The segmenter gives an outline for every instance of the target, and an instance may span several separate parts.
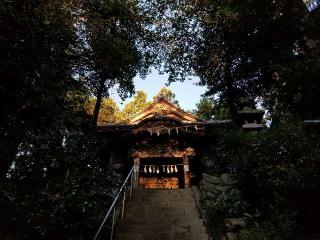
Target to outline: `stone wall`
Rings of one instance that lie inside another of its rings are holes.
[[[236,184],[237,182],[232,178],[231,174],[211,175],[207,174],[203,174],[203,178],[200,184],[201,198],[205,201],[216,201],[220,195],[224,194],[231,191],[237,195],[241,193],[237,189]],[[237,240],[237,234],[246,224],[246,218],[225,218],[224,221],[224,230],[220,240]],[[209,224],[209,216],[205,209],[201,209],[204,218],[207,218],[204,223]],[[209,231],[215,231],[211,230],[209,227]],[[210,216],[213,217],[215,216]]]
[[[203,178],[200,184],[200,188],[202,193],[209,197],[211,197],[209,196],[215,197],[215,195],[220,194],[227,191],[235,186],[236,182],[232,179],[231,174],[223,174],[219,176],[218,175],[212,176],[214,175],[205,174],[204,172],[203,177]]]

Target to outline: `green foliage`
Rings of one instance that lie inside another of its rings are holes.
[[[226,173],[233,173],[233,175],[238,182],[238,187],[241,191],[243,195],[243,199],[249,207],[248,209],[250,214],[258,212],[262,215],[257,221],[269,239],[297,239],[309,236],[310,239],[318,234],[314,228],[309,228],[313,224],[320,210],[316,203],[320,198],[317,190],[320,185],[319,178],[320,174],[319,167],[320,162],[319,157],[320,146],[316,132],[311,133],[304,130],[300,124],[287,122],[275,128],[268,129],[259,133],[255,132],[249,133],[236,133],[230,130],[222,130],[221,134],[217,136],[218,140],[215,156],[212,158],[214,162],[211,166],[211,171],[217,174]],[[223,213],[228,214],[227,209]],[[228,204],[227,199],[224,204]]]
[[[126,121],[128,120],[143,110],[148,107],[151,103],[150,101],[147,101],[147,94],[143,91],[137,91],[136,95],[135,95],[133,100],[129,102],[125,105],[123,110],[120,112],[119,117],[119,121]]]
[[[137,91],[132,101],[128,102],[124,107],[117,115],[117,117],[116,121],[121,122],[125,122],[129,120],[131,118],[138,114],[149,106],[152,102],[147,100],[147,94],[143,91]],[[154,101],[161,96],[166,98],[177,106],[179,107],[178,101],[175,98],[175,94],[169,88],[165,87],[162,87],[159,92],[153,97]]]
[[[92,237],[111,202],[113,198],[113,194],[118,186],[119,177],[108,170],[107,165],[100,158],[99,149],[102,145],[101,139],[93,135],[79,136],[67,136],[62,132],[49,132],[47,136],[43,137],[30,136],[27,142],[21,145],[19,149],[19,155],[16,160],[14,166],[9,172],[8,178],[1,185],[1,192],[5,197],[7,209],[4,216],[0,217],[7,222],[2,222],[10,228],[17,226],[11,230],[15,232],[14,239],[35,239],[39,238],[48,239],[56,238],[65,239],[87,239]],[[5,234],[0,238],[6,238]]]
[[[138,114],[149,106],[152,102],[147,100],[147,94],[143,91],[137,91],[132,100],[125,104],[124,108],[121,110],[114,100],[110,98],[103,98],[101,102],[101,107],[99,113],[98,122],[104,123],[111,122],[126,122],[131,118]],[[178,106],[179,106],[178,102],[175,98],[175,94],[168,88],[164,87],[152,98],[155,100],[161,96],[166,98],[173,103]],[[90,99],[85,103],[87,114],[93,116],[94,106],[96,103],[96,99],[92,98],[88,98]]]
[[[0,2],[0,50],[2,54],[0,61],[0,145],[0,168],[1,176],[5,175],[11,163],[17,148],[25,134],[30,131],[45,129],[56,119],[63,119],[66,113],[65,108],[68,104],[65,97],[69,91],[73,90],[76,84],[71,77],[72,68],[75,64],[74,60],[77,53],[75,49],[77,43],[75,30],[73,24],[73,14],[68,1],[10,1],[5,0]]]
[[[257,227],[253,227],[248,229],[242,230],[241,230],[238,236],[238,239],[241,240],[268,240],[268,239],[265,233],[261,228]]]
[[[179,103],[178,100],[175,99],[175,95],[171,90],[170,88],[166,87],[162,87],[158,93],[152,98],[155,100],[159,98],[159,97],[163,97],[165,98],[174,104],[179,107]]]
[[[286,116],[288,112],[303,118],[319,118],[319,91],[320,47],[319,10],[309,14],[301,1],[282,0],[278,1],[181,1],[79,1],[26,1],[2,0],[0,4],[0,154],[1,185],[0,190],[0,216],[1,238],[22,239],[89,239],[101,219],[103,211],[111,200],[119,179],[110,170],[99,154],[101,145],[108,149],[111,139],[99,139],[93,132],[84,105],[89,102],[94,118],[98,119],[100,107],[102,121],[124,121],[150,104],[143,92],[139,92],[132,102],[127,105],[122,116],[113,102],[102,98],[107,97],[110,87],[117,85],[122,98],[131,95],[134,89],[132,79],[138,73],[144,76],[148,71],[149,64],[156,64],[161,71],[170,73],[169,81],[180,80],[194,74],[200,75],[201,84],[208,86],[208,95],[219,94],[221,103],[211,105],[204,100],[198,114],[208,119],[213,115],[221,119],[234,114],[247,98],[252,106],[257,99],[268,108],[273,117]],[[266,236],[270,239],[294,239],[300,236],[310,239],[318,234],[314,225],[318,225],[320,173],[319,159],[320,153],[319,136],[314,132],[306,133],[299,124],[279,122],[277,127],[258,133],[241,134],[226,128],[216,131],[216,145],[211,163],[206,163],[208,173],[233,173],[243,194],[243,199],[231,193],[219,196],[208,205],[218,222],[226,216],[241,215],[244,199],[251,212],[261,212],[261,218],[257,219],[260,227],[251,226],[241,233],[244,239]],[[160,93],[165,95],[176,104],[175,95],[165,87]],[[91,92],[97,99],[95,106],[89,97]]]
[[[225,105],[225,104],[220,103],[219,100],[216,100],[208,97],[204,97],[200,99],[200,102],[196,104],[196,110],[194,110],[195,115],[204,120],[210,120],[214,119],[217,120],[221,120],[230,119],[231,117],[228,109]]]
[[[320,16],[319,11],[309,13],[302,1],[279,0],[275,2],[254,0],[242,1],[233,0],[229,1],[223,0],[221,1],[183,1],[178,3],[174,1],[159,1],[153,5],[156,12],[152,16],[155,20],[155,30],[159,30],[163,50],[159,50],[159,55],[163,61],[164,71],[171,73],[168,81],[175,81],[183,79],[190,75],[196,75],[200,77],[200,84],[208,88],[207,95],[212,97],[217,93],[229,109],[232,118],[242,106],[244,98],[250,100],[250,105],[255,105],[258,98],[276,119],[284,113],[292,113],[301,118],[316,118],[320,116],[318,107],[320,89],[319,82],[320,62],[319,53],[320,33],[319,24]]]
[[[227,100],[231,104],[235,104],[237,108],[241,107],[241,99],[246,98],[253,102],[257,97],[262,97],[264,103],[274,115],[287,111],[297,113],[304,118],[309,110],[309,114],[316,114],[316,110],[311,111],[316,92],[319,94],[319,84],[314,83],[319,77],[315,76],[319,73],[319,41],[320,37],[318,29],[319,13],[311,14],[306,11],[305,7],[301,1],[294,2],[285,0],[274,2],[264,2],[251,0],[246,2],[236,1],[207,1],[204,5],[204,13],[200,15],[203,41],[198,50],[198,59],[195,66],[203,84],[209,87],[209,94],[219,93],[223,99]],[[302,110],[302,106],[309,109],[306,111]]]
[[[152,39],[148,33],[150,28],[148,19],[144,15],[143,6],[142,2],[129,0],[119,1],[96,1],[81,1],[82,4],[79,18],[80,36],[82,37],[83,51],[83,66],[80,70],[81,74],[86,80],[86,85],[96,97],[97,101],[94,108],[93,115],[94,124],[96,124],[98,119],[101,101],[103,97],[109,97],[109,91],[111,87],[116,87],[121,98],[124,99],[134,93],[133,79],[139,72],[141,76],[145,76],[148,71],[150,65],[153,61],[152,54],[153,48],[151,43]]]
[[[113,99],[109,98],[103,98],[101,102],[101,107],[99,112],[98,121],[100,123],[106,123],[117,122],[119,121],[118,117],[120,113],[120,110],[117,104]],[[96,104],[96,99],[92,98],[89,98],[89,100],[86,104],[86,110],[88,114],[92,116],[93,114],[94,108],[95,102]]]
[[[143,13],[146,19],[148,19],[150,23],[149,31],[147,36],[151,37],[154,40],[149,42],[148,50],[151,46],[154,50],[149,55],[154,58],[156,66],[162,74],[164,72],[169,73],[168,82],[185,80],[189,75],[194,75],[194,69],[191,63],[194,59],[197,46],[200,42],[201,35],[199,35],[199,21],[197,21],[198,16],[195,13],[200,10],[195,2],[191,1],[155,1],[142,0],[141,3],[144,9]]]
[[[196,104],[196,110],[194,110],[195,115],[201,119],[206,120],[211,120],[213,117],[214,105],[211,99],[204,97],[205,98],[201,98],[199,103]]]
[[[201,206],[205,209],[209,216],[208,223],[211,234],[217,239],[221,238],[221,236],[225,229],[224,221],[226,218],[237,217],[242,217],[242,213],[246,211],[247,205],[245,201],[243,201],[242,197],[240,192],[234,188],[229,188],[228,190],[220,192],[216,194],[209,195],[201,194]]]
[[[246,210],[246,204],[242,199],[241,193],[237,190],[233,188],[232,188],[225,191],[221,191],[220,193],[213,196],[207,197],[209,196],[203,196],[202,202],[206,209],[209,213],[210,214],[215,217],[221,215],[225,218],[232,217],[241,217],[243,212]]]
[[[114,191],[117,187],[119,178],[108,169],[107,164],[100,157],[100,145],[108,146],[108,142],[98,138],[90,132],[89,116],[85,111],[85,104],[89,101],[90,82],[84,76],[88,65],[87,44],[81,31],[81,22],[86,16],[80,16],[84,7],[80,1],[1,1],[0,6],[0,37],[2,57],[0,61],[0,98],[1,102],[0,123],[0,168],[1,172],[0,197],[1,206],[0,217],[0,239],[87,239],[92,237],[113,197]],[[119,44],[109,45],[108,50],[119,53],[126,52],[127,48],[121,49]],[[132,63],[136,56],[130,54],[128,62]],[[118,42],[115,37],[112,42]]]

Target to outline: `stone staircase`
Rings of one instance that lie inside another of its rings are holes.
[[[208,240],[209,238],[202,220],[199,215],[192,190],[188,187],[187,189],[169,190],[141,189],[134,190],[132,198],[127,202],[126,206],[124,219],[119,219],[119,220],[115,229],[115,235],[114,239],[119,240]]]

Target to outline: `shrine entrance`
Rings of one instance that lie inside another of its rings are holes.
[[[175,189],[184,188],[185,184],[184,179],[183,158],[144,158],[140,160],[139,177],[139,184],[140,188],[166,189]]]
[[[194,149],[190,147],[183,150],[172,150],[168,149],[164,150],[162,149],[154,150],[137,150],[133,153],[132,157],[134,158],[134,168],[136,179],[135,184],[135,188],[149,188],[176,189],[188,187],[190,186],[190,180],[189,161],[195,154]]]

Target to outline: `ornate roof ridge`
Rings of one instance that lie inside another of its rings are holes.
[[[162,96],[152,102],[149,106],[144,109],[145,110],[140,111],[137,113],[132,117],[127,120],[128,123],[132,123],[132,121],[140,115],[150,110],[158,103],[162,101],[164,102],[174,109],[188,116],[197,120],[197,121],[201,121],[202,120],[192,114],[187,112],[181,108],[172,103],[171,101],[166,98]]]

